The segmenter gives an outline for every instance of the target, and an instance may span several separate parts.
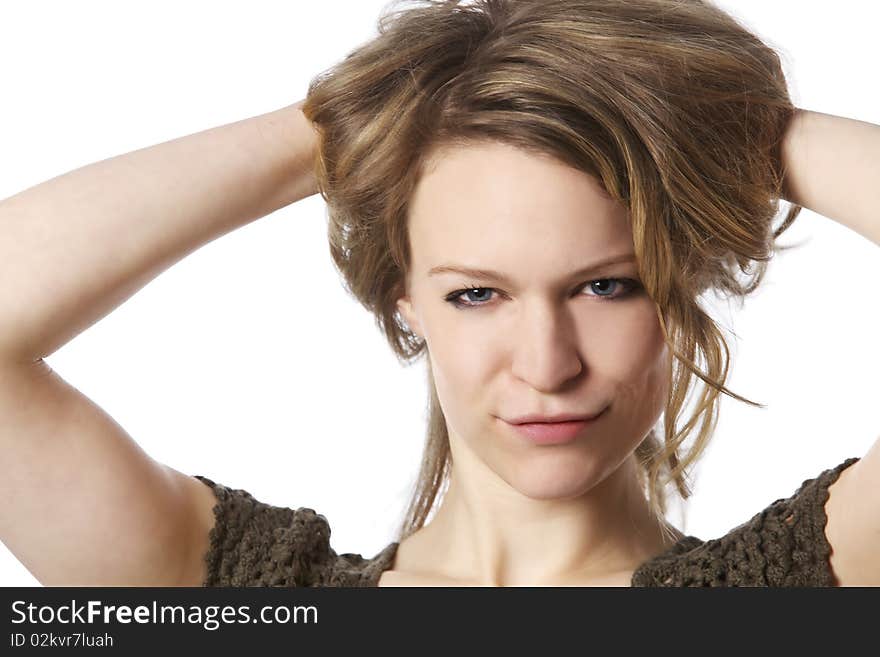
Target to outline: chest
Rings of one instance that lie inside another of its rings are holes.
[[[386,570],[381,575],[377,583],[377,587],[469,587],[478,585],[463,583],[459,580],[454,580],[446,578],[411,574],[405,572]],[[622,571],[604,576],[566,583],[560,586],[585,587],[630,587],[633,571]]]

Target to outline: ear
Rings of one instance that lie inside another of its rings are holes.
[[[407,296],[402,296],[396,302],[397,308],[400,315],[408,326],[410,331],[424,339],[424,335],[420,324],[418,320],[410,298]]]

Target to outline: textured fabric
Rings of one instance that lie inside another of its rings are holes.
[[[639,567],[633,575],[632,586],[697,587],[739,586],[808,587],[837,586],[829,560],[831,549],[825,533],[827,518],[824,506],[829,496],[828,488],[837,480],[841,472],[860,459],[850,458],[834,468],[824,471],[815,478],[805,480],[791,497],[778,499],[762,511],[721,537],[707,541],[688,536]]]
[[[821,587],[837,585],[829,561],[831,549],[824,531],[827,519],[824,507],[829,495],[828,490],[843,470],[860,459],[852,458],[803,482],[791,497],[776,500],[765,509],[720,538],[705,541],[688,535],[660,554],[638,566],[630,583],[635,587],[798,586]],[[394,541],[370,560],[356,553],[337,554],[330,546],[330,527],[326,518],[310,508],[275,507],[256,500],[245,490],[228,488],[198,474],[196,478],[213,490],[217,501],[213,510],[216,522],[209,535],[209,548],[204,558],[208,574],[203,586],[343,587],[375,587],[382,573],[392,566],[398,543]]]

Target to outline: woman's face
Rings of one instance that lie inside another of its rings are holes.
[[[406,296],[400,299],[397,307],[412,331],[425,339],[437,392],[448,426],[453,457],[485,466],[515,489],[535,499],[570,498],[582,495],[618,468],[656,423],[665,403],[669,352],[664,342],[653,302],[641,288],[626,208],[606,196],[596,179],[547,157],[533,155],[507,145],[493,143],[439,151],[415,191],[409,218],[411,265]],[[573,442],[544,446],[528,441],[504,421],[526,414],[600,413]],[[506,278],[431,270],[446,266],[493,270]],[[625,260],[584,273],[577,272],[616,255]],[[449,296],[462,289],[471,290],[458,296],[459,308]],[[606,279],[630,279],[637,282],[631,292],[628,282]]]

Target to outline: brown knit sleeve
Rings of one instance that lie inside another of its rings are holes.
[[[841,472],[860,459],[854,457],[803,482],[791,497],[776,500],[764,510],[720,538],[704,541],[692,536],[685,537],[667,551],[643,564],[634,572],[632,586],[665,587],[715,587],[738,586],[801,587],[825,587],[837,585],[829,560],[831,549],[825,533],[827,518],[824,506],[829,496],[828,488],[837,480]]]
[[[256,500],[245,490],[228,488],[200,475],[193,476],[213,490],[217,502],[213,509],[215,523],[209,534],[209,548],[204,557],[207,568],[207,577],[202,587],[240,587],[259,586],[284,587],[320,586],[326,573],[336,556],[330,547],[330,529],[327,519],[310,508],[292,508],[272,506]]]

